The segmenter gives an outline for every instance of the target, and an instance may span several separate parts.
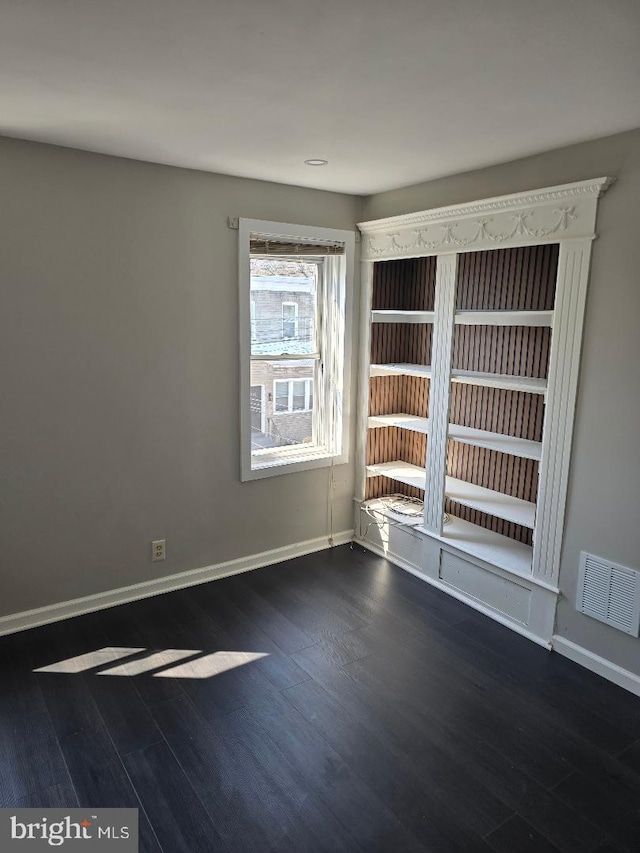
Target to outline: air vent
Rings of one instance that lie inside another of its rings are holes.
[[[640,614],[640,573],[596,556],[581,552],[576,609],[584,614],[604,622],[619,630],[637,637],[639,632]]]

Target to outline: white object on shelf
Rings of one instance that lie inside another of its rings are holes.
[[[372,499],[364,503],[361,508],[367,515],[376,514],[392,520],[403,525],[410,527],[416,527],[422,525],[423,521],[423,510],[414,515],[411,515],[395,510],[393,503],[389,504],[390,498],[379,498],[377,499]]]
[[[403,413],[385,415],[369,416],[367,424],[368,428],[397,427],[425,434],[428,434],[429,426],[427,418],[417,416]]]
[[[539,461],[541,456],[541,443],[504,434],[481,430],[450,423],[448,431],[449,438],[460,442],[496,451]],[[399,415],[387,417],[412,417]],[[391,426],[400,424],[387,424]]]
[[[390,363],[377,365],[373,363],[370,367],[370,377],[392,375],[406,375],[422,377],[431,377],[431,365],[422,365],[403,363]]]
[[[509,538],[490,530],[459,518],[450,515],[450,522],[444,527],[442,536],[433,537],[479,559],[483,560],[504,570],[524,576],[530,576],[532,571],[532,548],[528,545]],[[418,526],[416,529],[429,535],[434,536]]]
[[[455,312],[454,321],[456,325],[485,325],[508,326],[553,327],[553,310],[539,311],[501,311],[464,310]]]
[[[490,387],[541,394],[546,394],[548,380],[521,376],[461,370],[452,370],[450,379],[455,382]]]
[[[445,493],[446,497],[463,505],[508,521],[531,528],[535,527],[535,518],[536,504],[462,480],[447,476],[445,482]]]
[[[367,466],[366,470],[368,477],[377,476],[384,476],[414,487],[421,489],[425,489],[425,469],[415,465],[398,460],[390,462],[376,464]]]
[[[434,311],[419,311],[387,310],[383,310],[372,310],[371,317],[373,323],[402,323],[425,324],[434,322]]]

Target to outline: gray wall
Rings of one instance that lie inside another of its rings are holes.
[[[574,611],[579,553],[583,549],[634,568],[640,567],[640,131],[634,131],[489,168],[377,195],[365,201],[364,219],[372,219],[601,176],[617,176],[618,181],[601,200],[591,270],[582,357],[560,579],[562,598],[558,609],[556,633],[640,675],[640,642]]]
[[[239,478],[237,232],[227,229],[226,217],[232,215],[350,229],[359,217],[362,200],[341,195],[160,166],[0,138],[0,276],[2,299],[0,314],[0,456],[0,615],[22,611],[322,536],[327,532],[328,469],[287,475],[241,484]],[[353,463],[336,468],[334,531],[352,528]],[[150,541],[166,537],[168,557],[165,563],[150,563]]]

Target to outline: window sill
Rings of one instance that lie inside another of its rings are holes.
[[[316,448],[316,451],[291,453],[258,461],[252,459],[251,470],[242,470],[242,482],[258,479],[326,467],[333,465],[344,464],[348,461],[347,453],[333,454],[322,448]]]

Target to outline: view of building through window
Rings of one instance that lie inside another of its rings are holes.
[[[317,382],[319,347],[317,338],[318,288],[323,259],[275,257],[252,257],[250,262],[251,282],[250,304],[251,308],[251,448],[253,452],[268,448],[312,443],[314,439],[314,386]]]

